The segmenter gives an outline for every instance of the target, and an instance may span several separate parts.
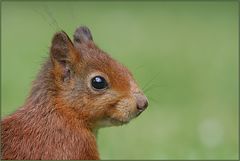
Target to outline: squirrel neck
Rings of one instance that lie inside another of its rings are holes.
[[[4,129],[4,122],[7,126],[11,121],[14,127],[15,133],[22,137],[29,135],[29,139],[33,145],[34,150],[41,151],[34,156],[33,155],[32,159],[39,159],[39,157],[42,159],[46,158],[73,159],[99,159],[98,154],[95,133],[81,118],[74,116],[71,108],[63,108],[60,106],[55,104],[54,98],[56,97],[56,88],[53,81],[54,81],[53,76],[51,73],[52,67],[50,60],[48,60],[43,66],[33,84],[30,94],[25,103],[23,107],[18,110],[17,112],[3,120],[2,126]],[[40,152],[43,153],[43,151],[47,152],[51,152],[52,154],[45,153],[40,156]],[[14,125],[13,120],[19,124],[19,126]],[[63,153],[63,155],[55,156],[52,155]],[[27,146],[25,150],[30,150]],[[61,158],[65,156],[68,158]],[[39,147],[43,148],[42,151]],[[27,131],[27,134],[23,133]]]
[[[50,59],[48,59],[43,65],[35,80],[34,82],[33,80],[32,88],[29,95],[24,104],[23,109],[28,109],[29,112],[30,111],[36,111],[36,114],[41,113],[45,113],[49,117],[54,113],[56,113],[63,119],[67,122],[75,124],[73,126],[79,125],[83,128],[91,130],[93,133],[93,129],[84,116],[79,116],[75,110],[74,112],[75,109],[71,107],[66,107],[68,106],[63,103],[63,98],[59,97],[58,94],[58,88],[54,81],[53,67],[52,63]]]

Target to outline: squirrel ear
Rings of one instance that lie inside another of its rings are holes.
[[[51,58],[55,63],[56,61],[60,63],[72,62],[72,63],[77,60],[79,56],[76,52],[72,42],[65,32],[63,31],[62,31],[55,34],[52,40],[51,53]]]
[[[54,67],[55,74],[56,74],[65,80],[70,78],[71,69],[80,59],[80,54],[76,51],[74,46],[72,42],[65,32],[62,31],[55,34],[52,40],[52,44],[50,52],[51,52],[50,56]]]
[[[81,26],[77,28],[74,34],[74,43],[88,43],[89,41],[93,41],[92,35],[89,28],[85,26]]]

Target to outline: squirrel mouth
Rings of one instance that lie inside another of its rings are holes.
[[[136,114],[136,117],[138,117],[143,111],[144,110],[140,111]]]

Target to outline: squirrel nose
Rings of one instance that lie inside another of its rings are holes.
[[[136,99],[137,109],[142,111],[146,109],[148,105],[148,101],[146,97],[147,96],[142,95],[138,95],[137,97],[136,95]]]

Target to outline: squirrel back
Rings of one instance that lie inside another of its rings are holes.
[[[43,65],[36,79],[33,83],[31,91],[23,106],[14,113],[1,121],[1,147],[2,159],[28,159],[32,160],[43,159],[49,160],[50,159],[79,159],[83,160],[90,159],[99,159],[99,152],[98,154],[95,132],[101,127],[122,125],[127,123],[132,119],[138,116],[145,110],[148,105],[147,98],[139,88],[129,70],[112,58],[106,53],[96,46],[91,35],[90,30],[86,27],[82,26],[77,29],[74,34],[74,41],[72,42],[65,32],[62,31],[55,34],[52,40],[52,44],[50,50],[50,55],[48,59]]]

